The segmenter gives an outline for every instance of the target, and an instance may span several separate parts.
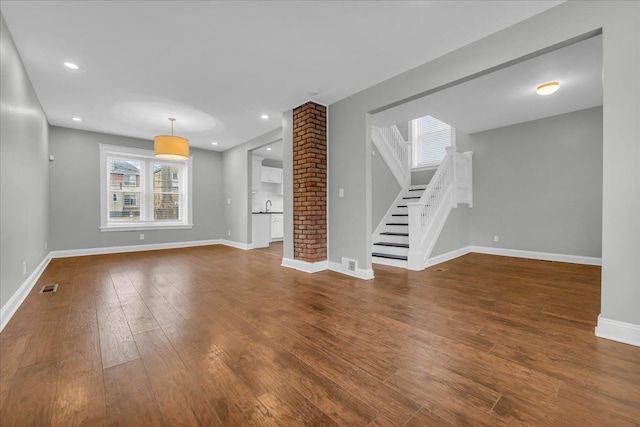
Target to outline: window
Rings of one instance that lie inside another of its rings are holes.
[[[454,133],[454,129],[449,125],[431,116],[424,116],[410,122],[411,140],[413,144],[413,168],[431,168],[439,166],[446,154],[446,147],[451,146],[455,146]]]
[[[140,174],[135,174],[137,175],[124,175],[124,185],[127,186],[136,186],[137,182],[136,176]]]
[[[191,175],[191,160],[175,161],[154,158],[152,151],[100,144],[101,174],[101,231],[116,231],[142,229],[192,228],[190,209],[191,195],[189,179]]]

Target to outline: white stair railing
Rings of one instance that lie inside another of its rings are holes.
[[[372,139],[380,154],[383,158],[401,187],[406,190],[410,185],[411,181],[411,143],[405,141],[396,125],[382,129],[372,125]]]
[[[451,209],[457,205],[456,162],[457,154],[454,147],[447,147],[447,154],[418,202],[408,203],[409,239],[408,268],[412,270],[423,270]]]

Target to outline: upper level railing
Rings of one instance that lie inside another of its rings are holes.
[[[396,125],[385,128],[372,127],[372,138],[382,156],[400,185],[403,189],[407,189],[410,185],[411,179],[411,155],[412,157],[411,143],[405,141]]]

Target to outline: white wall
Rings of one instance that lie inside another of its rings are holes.
[[[578,37],[603,30],[603,96],[604,102],[603,137],[602,300],[602,317],[640,327],[640,169],[638,165],[640,157],[640,78],[640,2],[567,2],[444,56],[388,80],[329,106],[329,201],[330,213],[328,229],[329,239],[329,261],[339,262],[341,256],[357,259],[362,268],[370,268],[371,219],[370,214],[371,197],[369,114],[379,112],[399,100],[408,100],[456,81],[463,79]],[[339,199],[336,188],[345,188],[345,197]]]
[[[72,250],[148,244],[171,243],[219,239],[223,237],[224,213],[222,202],[222,157],[220,153],[191,147],[190,154],[192,158],[193,229],[102,232],[98,228],[100,224],[100,182],[99,143],[153,150],[153,141],[51,126],[50,131],[50,151],[56,158],[50,165],[50,216],[51,250]],[[144,241],[139,240],[140,233],[144,233]]]
[[[9,308],[6,304],[15,294],[28,277],[45,258],[48,251],[45,247],[45,243],[48,239],[48,216],[49,212],[48,199],[48,126],[46,118],[16,49],[3,17],[0,15],[0,208],[0,304],[3,320]],[[23,262],[27,264],[23,274]]]

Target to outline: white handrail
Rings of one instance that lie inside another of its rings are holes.
[[[379,128],[374,126],[374,132],[377,131],[381,137],[383,147],[379,147],[382,156],[385,157],[385,161],[393,172],[402,188],[406,189],[410,186],[411,174],[411,144],[405,141],[397,126],[394,125],[386,128]],[[378,141],[375,137],[374,142]]]
[[[408,203],[409,235],[409,245],[408,268],[418,270],[423,268],[430,253],[433,248],[437,236],[449,211],[456,204],[456,173],[455,168],[456,155],[454,147],[447,147],[447,153],[445,157],[418,202]]]

